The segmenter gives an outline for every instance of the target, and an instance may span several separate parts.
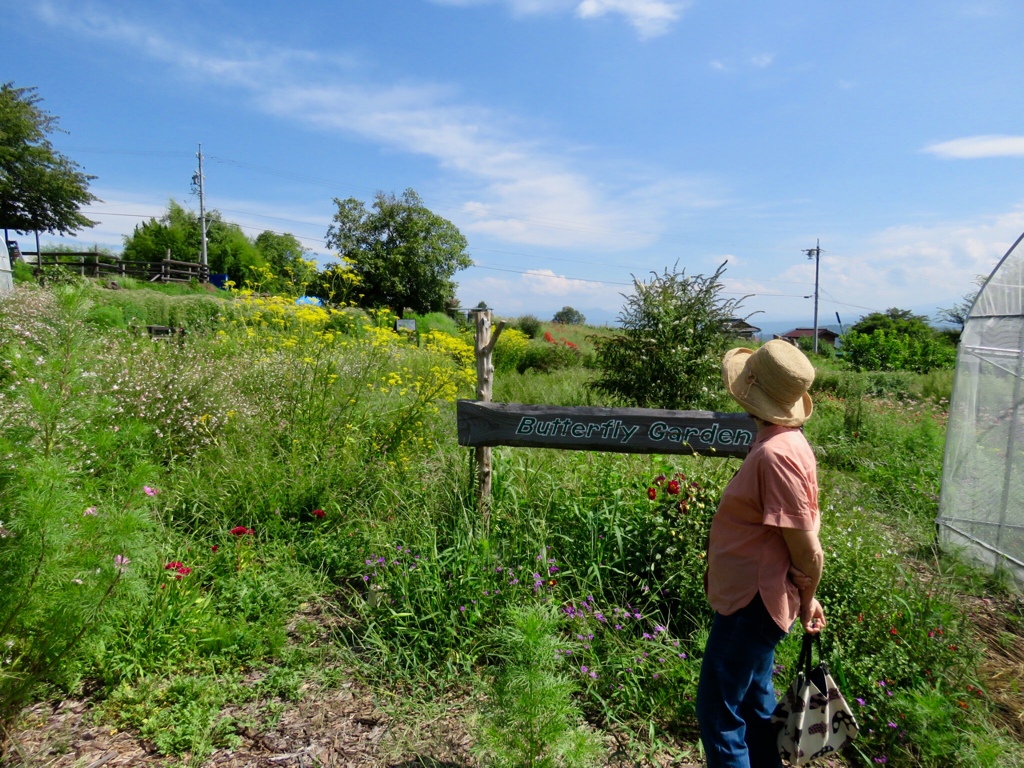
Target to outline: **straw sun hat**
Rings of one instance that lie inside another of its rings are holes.
[[[756,351],[745,348],[732,349],[725,354],[722,366],[723,382],[733,398],[751,414],[774,424],[793,427],[801,426],[812,415],[813,407],[808,391],[814,379],[815,371],[807,357],[795,346],[786,341],[777,339],[766,343]]]

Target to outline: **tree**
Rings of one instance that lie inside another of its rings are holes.
[[[675,268],[660,275],[652,272],[652,279],[645,283],[633,277],[634,288],[619,316],[621,331],[608,337],[594,339],[599,377],[592,386],[596,389],[641,407],[700,409],[721,407],[728,400],[721,382],[721,359],[729,340],[722,330],[739,309],[742,299],[723,299],[721,277],[725,270],[724,263],[709,277],[698,275],[689,276]]]
[[[371,212],[358,199],[334,200],[338,209],[327,232],[326,241],[360,275],[364,306],[389,306],[401,315],[407,307],[419,313],[444,311],[454,297],[456,285],[451,279],[456,272],[471,265],[466,239],[452,223],[430,211],[412,189],[407,189],[400,198],[378,191]]]
[[[577,310],[569,306],[566,306],[554,314],[552,322],[556,323],[565,324],[581,325],[585,323],[585,316]]]
[[[0,227],[21,232],[36,231],[64,234],[71,234],[96,224],[80,212],[81,207],[98,199],[88,191],[89,182],[96,177],[83,173],[77,164],[53,148],[48,136],[58,129],[58,118],[39,108],[40,98],[33,88],[15,88],[11,82],[0,84]]]
[[[927,372],[934,369],[952,367],[955,362],[955,347],[935,329],[930,326],[924,316],[914,314],[909,310],[890,308],[884,313],[872,313],[861,318],[842,338],[843,359],[856,370]]]
[[[960,301],[949,308],[938,308],[937,319],[941,322],[947,323],[956,327],[952,334],[953,340],[957,342],[962,333],[972,307],[980,291],[975,290],[964,294]],[[975,279],[975,283],[979,286],[983,285],[987,279],[985,275],[978,275]]]
[[[934,335],[934,331],[928,323],[927,316],[913,314],[910,310],[895,308],[890,308],[883,313],[875,312],[864,316],[850,328],[850,332],[859,333],[869,335],[878,330],[913,336],[929,336]]]
[[[198,214],[171,200],[166,213],[159,219],[153,218],[136,226],[132,234],[124,238],[123,258],[154,262],[170,257],[175,260],[198,263],[201,249],[201,224]],[[278,256],[283,259],[283,253],[294,239],[291,235],[278,236],[270,232],[264,232],[264,250],[249,239],[237,224],[226,222],[217,210],[207,211],[208,262],[211,273],[228,274],[231,280],[241,286],[254,277],[254,269],[270,266],[263,253],[280,245]],[[281,275],[271,270],[272,277],[260,276],[260,289],[287,292],[292,279],[291,275]]]

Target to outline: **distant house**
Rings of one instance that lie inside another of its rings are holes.
[[[783,339],[795,345],[803,338],[814,339],[814,328],[797,328],[782,334],[774,335],[774,339]],[[818,330],[818,335],[819,343],[824,342],[834,347],[840,335],[827,328],[821,327]]]
[[[761,329],[748,323],[744,320],[739,318],[731,318],[723,323],[723,332],[730,337],[739,338],[750,340],[755,339],[757,334],[760,333]]]

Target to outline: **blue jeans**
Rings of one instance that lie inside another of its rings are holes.
[[[775,648],[786,633],[777,626],[757,593],[750,604],[730,616],[715,614],[702,663],[696,703],[701,736],[709,768],[782,768],[776,745],[776,734],[769,721],[776,704],[772,678]]]

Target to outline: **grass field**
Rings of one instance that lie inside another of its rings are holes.
[[[692,698],[710,617],[701,586],[708,523],[736,460],[496,448],[494,494],[489,529],[477,514],[467,452],[455,444],[454,399],[473,394],[472,343],[443,317],[419,317],[419,339],[395,335],[389,318],[261,299],[162,294],[71,285],[48,290],[25,286],[0,301],[0,533],[0,709],[11,765],[31,763],[17,745],[34,702],[87,700],[93,723],[126,734],[179,764],[197,765],[278,726],[284,713],[319,692],[357,683],[380,701],[401,694],[401,720],[428,728],[445,701],[475,746],[465,760],[496,764],[501,754],[546,754],[557,746],[579,760],[698,761]],[[942,378],[849,376],[831,362],[815,390],[816,412],[806,431],[819,457],[826,573],[820,592],[831,626],[823,639],[833,668],[864,729],[844,761],[864,766],[1020,766],[1024,726],[1012,726],[1022,700],[1008,669],[1024,626],[1019,599],[1005,585],[934,548],[934,529],[948,393]],[[514,337],[499,351],[496,400],[570,405],[601,404],[589,387],[588,336],[609,330],[545,325],[536,339]],[[156,342],[131,330],[161,318],[190,330],[185,337]],[[787,684],[799,645],[798,632],[780,646],[778,686]],[[681,496],[646,493],[661,475],[681,480]],[[517,693],[516,680],[549,692],[539,701]],[[523,365],[532,355],[559,363]]]

